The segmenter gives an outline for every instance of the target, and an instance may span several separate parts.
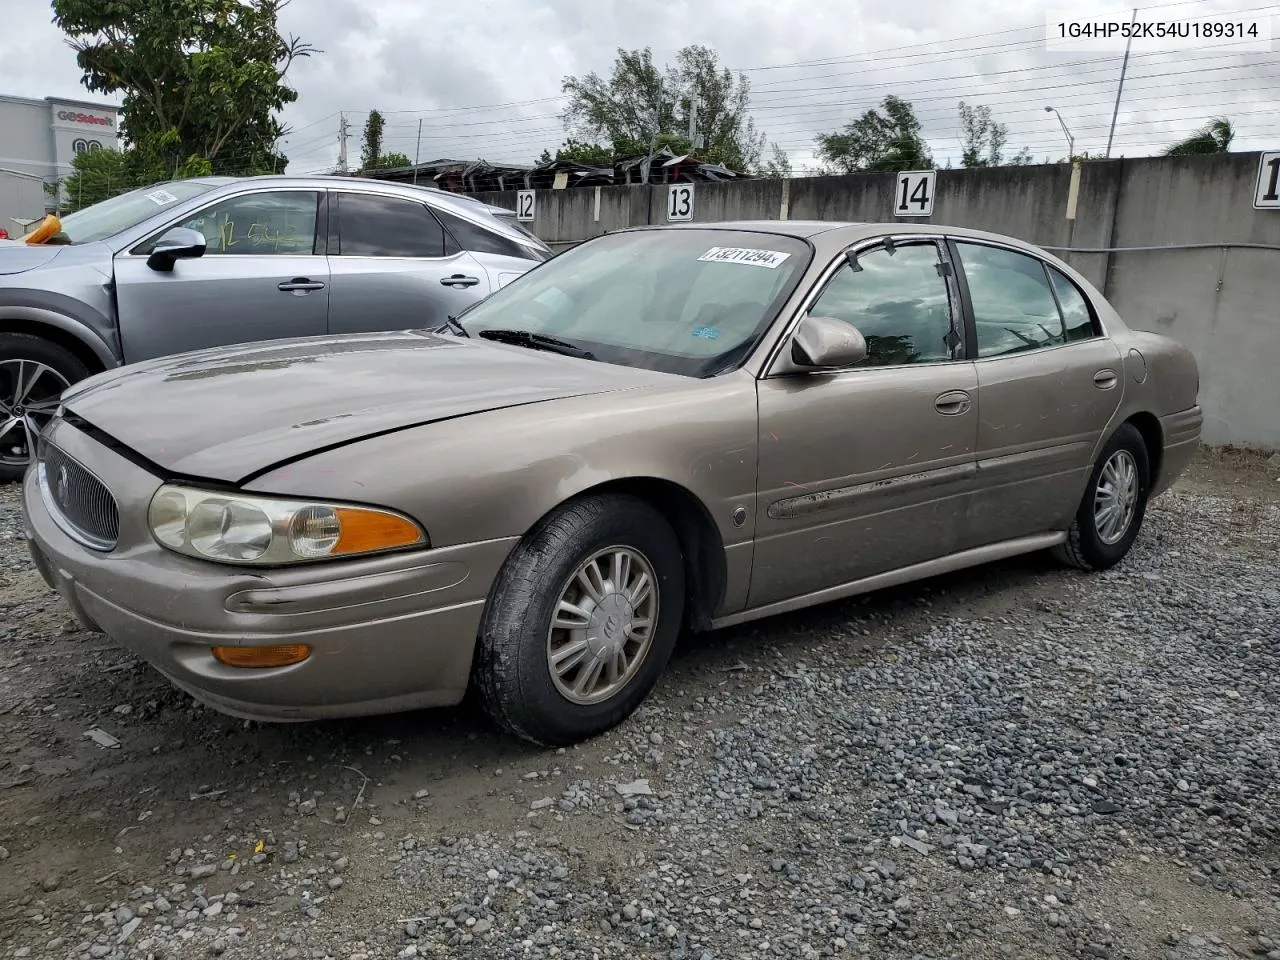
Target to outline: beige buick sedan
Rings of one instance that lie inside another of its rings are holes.
[[[542,745],[570,744],[616,726],[653,690],[682,631],[712,629],[1031,551],[1050,550],[1076,567],[1098,570],[1120,562],[1139,534],[1146,506],[1183,472],[1200,439],[1199,379],[1194,356],[1172,339],[1132,331],[1081,274],[1042,250],[1003,236],[947,227],[809,222],[741,222],[625,230],[593,239],[539,266],[437,330],[280,341],[179,355],[101,374],[69,389],[25,481],[24,503],[30,548],[41,573],[91,629],[104,631],[200,700],[230,715],[267,720],[339,717],[457,703],[472,686],[504,729]]]

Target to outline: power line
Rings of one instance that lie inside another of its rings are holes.
[[[1041,36],[1023,41],[950,50],[935,51],[927,49],[938,45],[1043,30],[1042,24],[1031,25],[928,41],[894,47],[874,49],[829,57],[795,61],[781,64],[768,64],[734,69],[733,73],[750,73],[828,65],[854,60],[864,63],[920,57],[937,57],[942,54],[949,54],[1015,47],[1036,48],[1044,43]],[[380,111],[384,116],[390,115],[446,113],[466,113],[567,101],[567,96],[560,95],[492,104],[442,106]],[[1178,0],[1174,2],[1160,4],[1161,9],[1199,4],[1205,0]],[[1275,4],[1229,12],[1233,15],[1274,9]],[[368,113],[367,110],[350,109],[343,112],[354,114]],[[920,51],[914,54],[882,55],[911,50]],[[1168,52],[1150,52],[1141,56],[1168,55]],[[1170,18],[1177,23],[1189,18]],[[775,81],[785,83],[794,81]]]
[[[485,140],[493,145],[530,143],[538,135],[550,136],[564,133],[559,127],[545,127],[521,132],[514,135],[495,135],[487,133],[450,134],[440,131],[433,131],[432,136],[438,140],[455,141]],[[1063,90],[1075,87],[1095,86],[1100,81],[1087,81],[1074,84],[1059,84],[1028,86],[1001,92],[1025,98],[1031,94],[1051,93],[1058,99],[1063,99]],[[843,108],[824,106],[801,111],[793,107],[789,112],[792,120],[816,121],[820,119],[817,113],[823,111],[833,119],[844,118],[854,119],[853,112]],[[960,89],[944,96],[917,98],[911,102],[944,101],[952,103],[968,97],[971,91]],[[1134,82],[1184,76],[1184,70],[1169,73],[1159,73],[1136,78]],[[916,118],[926,121],[945,118],[954,114],[941,114],[918,113]],[[1202,69],[1196,72],[1205,73],[1242,68],[1242,64],[1222,67]],[[1168,109],[1182,111],[1192,109],[1182,105]],[[773,131],[788,129],[785,125],[772,127]],[[406,138],[392,136],[390,140],[398,141]],[[1138,87],[1141,92],[1149,87]]]

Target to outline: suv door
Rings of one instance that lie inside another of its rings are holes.
[[[1064,274],[1038,257],[992,243],[955,239],[950,242],[958,266],[978,375],[978,402],[982,413],[976,445],[980,488],[975,503],[970,547],[1067,527],[1078,506],[1091,466],[1092,453],[1123,397],[1122,356],[1112,341],[1104,336],[1083,292]]]
[[[538,263],[553,256],[551,252],[536,236],[529,233],[512,216],[505,219],[539,245],[540,249],[537,253],[503,235],[438,206],[432,208],[435,215],[461,247],[473,255],[486,271],[492,289],[496,290],[522,275]]]
[[[343,333],[438,327],[492,290],[487,273],[472,256],[461,249],[424,202],[404,197],[355,191],[331,191],[336,216],[331,227],[330,262],[332,273],[329,320],[330,333]]]
[[[975,478],[974,447],[978,430],[974,363],[964,359],[958,292],[941,243],[898,237],[891,249],[882,243],[855,251],[856,268],[841,258],[808,313],[848,321],[865,336],[869,350],[866,360],[845,370],[765,377],[758,385],[759,425],[757,530],[749,605],[755,607],[822,590],[951,553],[961,539]]]
[[[256,190],[222,198],[163,228],[115,259],[116,297],[125,363],[207,347],[280,338],[323,335],[327,329],[329,271],[324,250],[324,191],[301,189]],[[173,227],[187,227],[203,233],[207,246],[201,258],[179,260],[168,273],[149,268],[146,259],[158,237]]]

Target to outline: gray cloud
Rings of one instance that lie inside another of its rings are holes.
[[[422,5],[413,0],[387,0],[374,6],[355,0],[297,0],[284,11],[282,26],[324,51],[296,65],[289,78],[301,96],[283,115],[292,132],[284,146],[294,172],[324,169],[336,161],[339,111],[345,111],[350,125],[349,158],[358,157],[360,129],[370,107],[387,114],[386,148],[413,155],[422,119],[422,155],[527,162],[562,140],[560,85],[565,74],[608,73],[617,47],[651,46],[660,61],[687,43],[703,43],[718,50],[727,66],[749,72],[757,127],[788,151],[800,168],[811,164],[814,135],[836,128],[892,93],[913,101],[938,163],[959,162],[957,100],[988,104],[1009,130],[1008,153],[1027,145],[1037,159],[1061,157],[1067,146],[1056,118],[1042,109],[1050,103],[1062,111],[1079,149],[1099,153],[1105,146],[1120,59],[1119,52],[1047,51],[1043,40],[1046,11],[1128,9],[1120,0],[1096,0],[1087,8],[1043,0],[968,0],[963,4],[931,0],[705,0],[695,6],[660,0],[500,0],[458,5]],[[1280,140],[1273,106],[1280,60],[1275,53],[1193,53],[1133,55],[1112,153],[1133,155],[1154,152],[1221,112],[1235,119],[1239,149],[1267,149]],[[20,10],[9,11],[0,45],[0,62],[29,66],[8,72],[0,93],[90,97],[79,84],[79,70],[43,3],[22,0]],[[1280,14],[1280,5],[1241,0],[1182,0],[1160,6],[1170,17],[1217,10]]]

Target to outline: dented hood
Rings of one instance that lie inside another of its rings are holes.
[[[80,382],[64,394],[63,408],[171,474],[236,483],[277,464],[374,435],[501,408],[646,385],[670,380],[670,375],[589,361],[476,339],[463,339],[411,331],[396,333],[280,341],[200,351],[123,367]]]

